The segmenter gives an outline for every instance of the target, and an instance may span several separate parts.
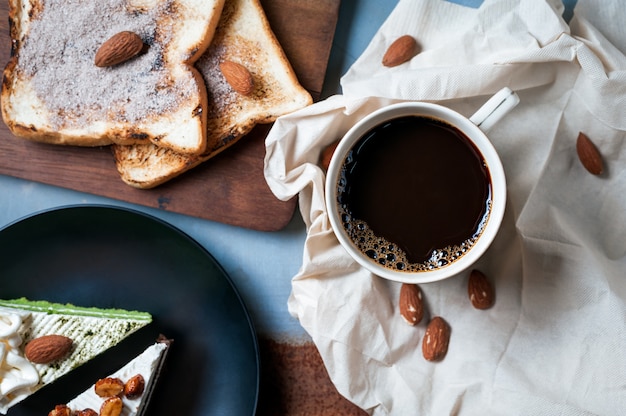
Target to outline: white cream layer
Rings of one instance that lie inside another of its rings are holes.
[[[0,413],[5,414],[11,406],[25,398],[32,393],[39,382],[39,375],[37,370],[34,365],[24,358],[21,347],[23,341],[19,331],[24,319],[29,313],[0,312]]]

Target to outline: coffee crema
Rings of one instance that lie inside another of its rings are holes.
[[[489,170],[481,153],[464,133],[448,123],[426,116],[403,116],[376,126],[361,137],[348,153],[343,163],[337,186],[337,203],[343,227],[355,245],[372,260],[387,268],[398,271],[415,272],[431,270],[443,267],[463,256],[475,243],[484,229],[491,210],[491,183]]]

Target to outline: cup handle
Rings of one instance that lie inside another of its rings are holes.
[[[505,87],[494,95],[473,115],[469,119],[481,129],[486,132],[506,114],[518,104],[520,100],[518,95],[508,87]]]

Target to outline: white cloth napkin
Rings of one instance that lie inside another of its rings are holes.
[[[563,5],[557,0],[485,0],[478,10],[439,0],[401,0],[360,58],[342,79],[342,93],[276,121],[266,141],[265,177],[275,196],[285,200],[299,194],[299,207],[308,231],[300,270],[293,278],[288,308],[314,340],[334,384],[344,396],[373,415],[626,415],[626,118],[626,8],[621,1],[579,0],[569,26],[561,17]],[[437,101],[469,116],[490,96],[505,85],[516,90],[521,103],[488,133],[502,159],[508,181],[509,200],[503,226],[491,248],[476,265],[495,283],[497,302],[489,311],[474,310],[468,301],[465,272],[442,282],[422,285],[429,316],[441,315],[453,328],[448,353],[442,362],[431,363],[422,358],[421,341],[428,318],[416,327],[409,327],[398,314],[399,284],[373,276],[352,261],[333,236],[324,206],[324,173],[317,163],[322,148],[341,137],[354,122],[378,107],[400,100]],[[424,50],[407,64],[385,69],[379,61],[392,40],[405,34],[414,35]],[[578,161],[574,143],[581,130],[594,141],[604,157],[606,173],[598,177],[589,174]]]

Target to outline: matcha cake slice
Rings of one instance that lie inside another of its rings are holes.
[[[40,301],[32,301],[22,298],[13,300],[0,300],[0,413],[5,414],[13,406],[44,386],[49,384],[103,352],[116,345],[131,334],[153,321],[150,313],[117,309],[103,309]]]

